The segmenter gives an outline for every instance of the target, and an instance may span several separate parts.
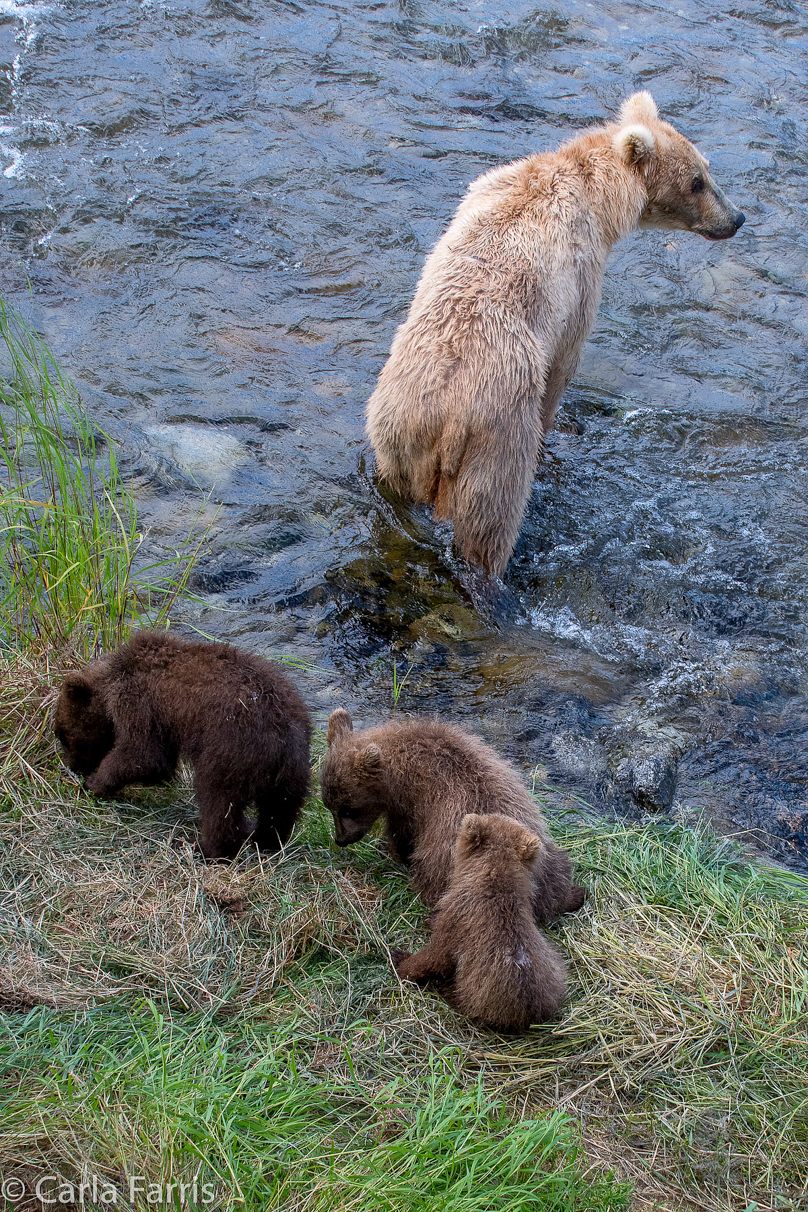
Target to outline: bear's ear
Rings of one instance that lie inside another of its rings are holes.
[[[654,136],[649,128],[640,124],[634,124],[621,128],[614,137],[614,147],[618,154],[625,163],[632,166],[648,159],[655,152],[656,142]]]
[[[542,843],[539,837],[533,836],[524,840],[521,844],[519,851],[520,859],[526,864],[532,864],[542,849]]]
[[[331,713],[328,721],[326,738],[328,746],[331,746],[338,737],[349,734],[353,731],[353,725],[352,720],[348,712],[342,708],[338,708]]]
[[[619,116],[619,121],[621,125],[652,122],[658,120],[658,110],[652,95],[647,90],[632,94],[622,105]]]
[[[380,769],[382,762],[382,753],[380,747],[374,743],[369,743],[362,752],[360,756],[360,762],[363,769],[368,773],[374,773]]]
[[[63,681],[62,691],[71,702],[77,705],[86,705],[90,700],[93,694],[93,687],[86,675],[80,672],[75,672],[67,675]]]
[[[467,854],[483,844],[485,831],[484,827],[485,823],[484,817],[478,814],[469,814],[463,817],[458,840]]]

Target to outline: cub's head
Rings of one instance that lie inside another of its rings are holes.
[[[533,865],[542,847],[540,838],[526,827],[514,819],[498,814],[468,814],[462,820],[456,846],[456,858],[461,861],[496,858],[529,867]]]
[[[338,845],[345,846],[358,841],[365,835],[384,810],[386,780],[382,752],[380,746],[354,733],[351,717],[345,709],[338,709],[330,714],[327,730],[327,750],[321,765],[321,785],[324,804],[334,817],[335,839]]]
[[[114,725],[93,682],[91,674],[86,671],[69,673],[63,683],[58,698],[54,720],[55,734],[63,749],[65,762],[72,771],[85,776],[91,774],[114,745],[115,739]]]
[[[735,207],[710,175],[708,161],[691,142],[659,117],[655,102],[649,92],[639,92],[630,97],[622,106],[613,140],[614,149],[623,162],[642,177],[649,198],[640,220],[640,227],[692,230],[710,240],[721,240],[733,237],[745,221],[745,215]]]

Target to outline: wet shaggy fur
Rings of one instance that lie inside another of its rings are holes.
[[[407,499],[434,505],[436,517],[453,521],[456,544],[465,558],[495,575],[503,574],[519,532],[538,456],[597,310],[606,260],[614,242],[639,227],[685,229],[715,241],[733,236],[745,219],[711,178],[705,156],[660,117],[652,97],[644,91],[627,99],[617,120],[579,135],[554,152],[531,156],[490,171],[471,184],[451,224],[427,260],[408,315],[398,331],[367,410],[367,428],[382,478]]]
[[[557,1017],[566,994],[566,971],[562,958],[537,929],[532,910],[532,872],[543,845],[534,832],[513,819],[496,814],[483,816],[472,814],[463,819],[455,847],[450,884],[432,916],[432,938],[427,946],[412,956],[398,951],[393,956],[400,977],[418,982],[440,980],[448,999],[462,1012],[485,1025],[505,1031],[525,1031],[531,1024]]]
[[[344,846],[360,840],[382,814],[386,819],[386,837],[391,856],[410,866],[414,888],[427,906],[434,907],[449,885],[460,822],[468,814],[502,814],[525,825],[543,843],[532,868],[534,913],[539,923],[551,921],[561,913],[581,908],[585,892],[573,883],[570,859],[552,840],[534,799],[528,794],[517,773],[478,738],[454,726],[429,719],[394,720],[362,732],[354,732],[350,715],[340,708],[330,715],[327,732],[327,750],[321,765],[322,800],[334,817],[336,842]]]
[[[262,848],[274,850],[287,841],[305,797],[309,779],[310,720],[302,698],[278,666],[226,644],[189,642],[171,634],[143,631],[118,650],[65,677],[56,708],[54,727],[70,768],[86,777],[86,787],[96,795],[110,797],[129,783],[155,784],[171,778],[181,757],[192,764],[200,818],[200,846],[207,859],[234,855],[251,833],[243,814],[249,804],[256,808],[256,820],[252,840]]]

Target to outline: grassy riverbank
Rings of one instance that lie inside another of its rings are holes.
[[[389,946],[418,944],[425,916],[403,875],[370,839],[346,852],[336,850],[323,806],[313,797],[286,854],[269,858],[250,850],[232,865],[203,863],[195,849],[195,813],[189,781],[108,804],[92,800],[59,763],[48,722],[64,664],[124,637],[131,626],[169,607],[189,568],[158,570],[162,585],[138,585],[136,511],[107,444],[83,421],[75,394],[50,369],[52,446],[73,470],[50,494],[30,455],[41,408],[21,410],[20,398],[38,401],[46,391],[33,369],[27,388],[4,392],[10,481],[2,500],[3,602],[0,683],[0,1174],[31,1190],[39,1176],[57,1174],[74,1184],[73,1205],[114,1190],[117,1204],[147,1207],[149,1193],[181,1207],[180,1181],[201,1207],[294,1210],[380,1209],[458,1212],[615,1210],[632,1207],[735,1209],[804,1208],[808,1175],[808,953],[805,948],[808,881],[748,862],[708,833],[673,827],[554,822],[589,893],[585,909],[552,932],[571,960],[572,994],[562,1022],[515,1038],[478,1030],[430,993],[399,982],[389,964]],[[91,555],[78,560],[51,525],[80,475],[87,486],[70,506]],[[76,594],[59,600],[62,575],[75,575]],[[40,1208],[39,1201],[16,1200],[6,1206]],[[58,575],[49,552],[64,552]]]

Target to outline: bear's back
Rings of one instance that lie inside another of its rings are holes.
[[[450,815],[458,821],[468,813],[505,813],[537,832],[541,824],[539,810],[515,770],[504,761],[480,738],[454,725],[430,718],[391,721],[367,731],[363,736],[379,745],[395,777],[395,786],[408,798],[418,797],[431,803],[438,801],[444,805],[443,816]]]
[[[104,675],[105,695],[114,715],[129,709],[126,705],[139,695],[144,708],[150,710],[160,722],[182,736],[194,733],[200,738],[218,728],[240,722],[242,729],[270,728],[293,723],[309,730],[308,712],[298,692],[277,665],[227,644],[196,642],[166,632],[142,631],[106,660]]]

